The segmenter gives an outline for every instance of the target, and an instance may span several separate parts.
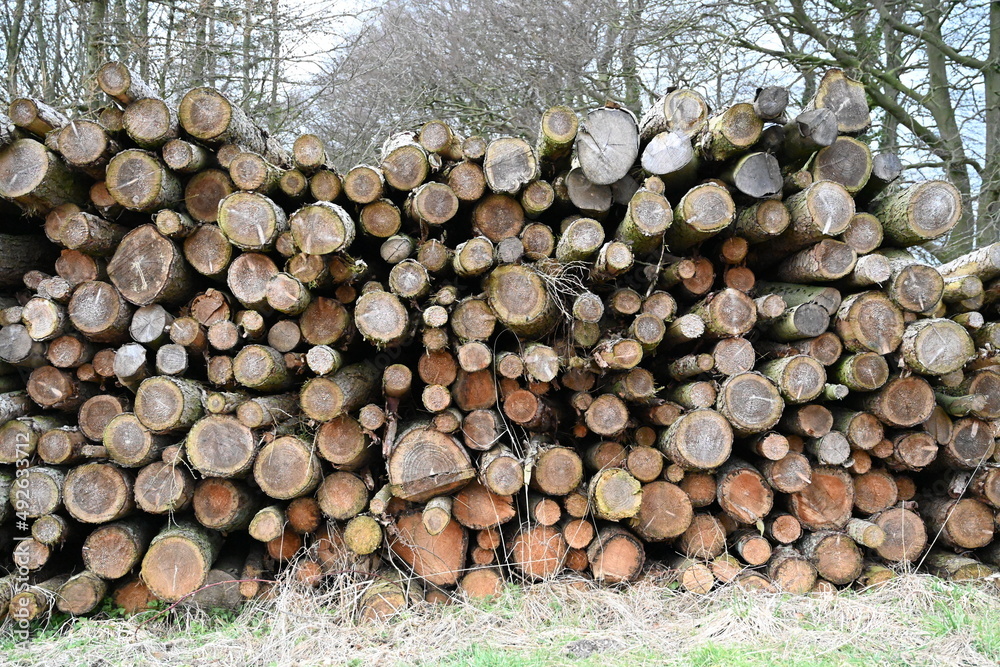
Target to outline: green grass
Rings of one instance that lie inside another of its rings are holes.
[[[0,665],[263,665],[431,665],[445,667],[606,667],[657,665],[764,667],[892,666],[1000,664],[1000,598],[991,584],[951,584],[927,577],[912,576],[874,592],[845,592],[836,596],[785,596],[722,590],[701,598],[643,584],[617,593],[603,589],[582,591],[556,584],[509,588],[499,599],[445,606],[417,605],[387,623],[354,623],[341,599],[317,600],[292,590],[267,609],[241,613],[149,612],[127,619],[111,606],[89,619],[70,619],[60,615],[34,627],[31,641],[17,642],[8,633],[0,637]]]

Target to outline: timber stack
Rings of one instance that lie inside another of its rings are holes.
[[[714,114],[695,90],[674,89],[640,118],[612,104],[582,113],[556,106],[542,116],[537,138],[465,136],[441,120],[387,138],[378,161],[338,172],[321,138],[303,134],[286,150],[220,91],[197,87],[172,104],[120,63],[108,63],[96,76],[110,102],[100,111],[74,120],[36,99],[14,100],[0,134],[0,194],[39,222],[8,213],[0,245],[0,466],[3,566],[29,573],[30,587],[2,578],[3,609],[87,614],[108,595],[130,610],[189,598],[211,606],[269,594],[279,572],[311,587],[345,573],[372,582],[359,602],[361,617],[381,616],[421,599],[490,595],[512,580],[540,580],[573,570],[606,585],[663,575],[700,594],[725,581],[756,589],[803,592],[879,584],[910,565],[951,578],[983,577],[1000,567],[1000,473],[995,458],[1000,402],[1000,243],[937,267],[918,246],[947,234],[962,214],[959,192],[943,180],[900,184],[901,161],[858,140],[872,122],[862,86],[835,69],[825,74],[815,98],[797,114],[787,109],[788,91],[775,87]]]

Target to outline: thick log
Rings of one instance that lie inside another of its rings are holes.
[[[128,149],[117,154],[108,162],[105,182],[109,192],[118,204],[131,211],[153,212],[163,208],[170,208],[182,199],[182,190],[180,181],[155,155],[138,149]]]
[[[508,557],[523,575],[531,580],[539,580],[549,578],[559,572],[563,567],[567,555],[568,547],[562,534],[556,527],[538,526],[526,526],[520,528],[510,543]]]
[[[784,203],[789,211],[791,221],[789,227],[778,237],[779,247],[787,251],[797,250],[826,238],[842,234],[848,227],[855,214],[854,201],[844,187],[831,181],[819,181],[814,183],[804,190],[786,199]]]
[[[817,467],[812,470],[810,483],[803,489],[788,496],[789,510],[807,529],[815,531],[828,530],[838,530],[844,527],[851,516],[854,499],[854,487],[852,477],[844,469],[830,467]]]
[[[904,330],[904,321],[901,311],[881,292],[870,291],[856,294],[843,301],[837,313],[834,324],[837,332],[847,349],[853,352],[873,351],[882,356],[892,352],[901,344]]]
[[[516,194],[526,185],[539,177],[539,169],[537,157],[529,144],[522,139],[513,137],[500,137],[489,142],[487,146],[482,165],[487,184],[494,192],[512,195]],[[631,158],[634,162],[635,155]]]
[[[158,376],[145,379],[137,389],[134,407],[135,414],[144,426],[157,433],[169,433],[184,430],[193,425],[203,415],[202,398],[204,391],[201,385],[191,380],[167,376]]]
[[[717,472],[717,498],[720,506],[726,514],[739,523],[744,524],[753,524],[764,519],[771,511],[773,504],[773,495],[764,478],[756,469],[747,462],[731,458]]]
[[[739,373],[728,377],[723,383],[719,391],[716,405],[721,415],[725,417],[734,432],[742,436],[765,432],[773,427],[781,419],[784,403],[778,389],[770,379],[758,373]]]
[[[643,540],[650,541],[665,541],[678,536],[688,529],[693,517],[692,503],[687,494],[679,487],[665,481],[657,481],[643,485],[640,505],[637,513],[629,520],[629,524]]]
[[[60,153],[69,165],[99,179],[104,176],[106,166],[111,158],[122,149],[119,145],[98,122],[77,119],[70,122],[55,134],[54,141]]]
[[[841,242],[825,239],[785,259],[778,267],[775,275],[779,280],[791,282],[824,282],[840,279],[851,273],[859,260],[851,247]]]
[[[254,462],[253,475],[257,484],[264,493],[274,499],[291,499],[306,495],[314,490],[320,483],[320,462],[313,451],[311,446],[296,436],[286,435],[276,439],[261,448]]]
[[[162,146],[161,153],[164,161],[170,169],[180,173],[195,174],[213,165],[215,161],[214,155],[204,147],[179,139],[171,139]]]
[[[341,207],[329,202],[317,202],[299,209],[289,217],[289,224],[297,247],[309,254],[322,255],[346,249],[355,239],[355,223],[348,213]]]
[[[864,84],[848,77],[841,69],[832,68],[825,73],[818,85],[816,93],[807,106],[807,109],[829,109],[836,114],[838,132],[845,134],[858,134],[870,127],[871,119]]]
[[[171,444],[171,439],[164,435],[155,434],[132,413],[125,412],[112,417],[102,431],[103,435],[100,440],[106,449],[109,457],[123,467],[142,467],[160,458],[162,451]]]
[[[147,97],[133,102],[125,108],[122,119],[123,129],[134,142],[143,149],[154,150],[160,148],[169,141],[178,138],[179,128],[175,112],[162,100],[152,97]]]
[[[641,159],[641,165],[645,171],[672,181],[684,182],[693,178],[696,165],[692,143],[689,136],[680,131],[663,131],[652,137],[643,149]]]
[[[600,185],[610,185],[625,176],[634,163],[639,154],[639,131],[635,116],[625,109],[607,107],[591,110],[580,122],[575,142],[577,157],[584,172],[589,180]]]
[[[64,506],[72,517],[84,523],[106,523],[120,519],[130,513],[135,507],[133,492],[134,479],[131,474],[113,464],[97,463],[88,463],[70,470],[65,479],[62,490]]]
[[[758,371],[773,381],[784,399],[790,403],[806,403],[815,399],[823,392],[827,377],[825,370],[821,363],[814,358],[804,355],[796,355],[772,361],[759,366]]]
[[[512,331],[522,337],[535,338],[548,333],[556,323],[559,312],[546,284],[538,272],[525,266],[515,265],[504,265],[491,272],[484,282],[489,305],[495,314],[496,318]]]
[[[92,571],[85,571],[72,576],[61,585],[57,592],[56,606],[59,611],[74,616],[82,616],[93,612],[104,599],[107,593],[107,583]]]
[[[756,323],[756,309],[752,301],[746,294],[731,288],[727,288],[714,293],[702,301],[692,307],[690,313],[701,317],[705,325],[705,336],[710,337],[726,337],[739,336],[750,331]]]
[[[89,398],[95,394],[97,387],[93,383],[79,381],[77,377],[52,366],[42,366],[33,370],[27,381],[27,393],[33,401],[43,408],[59,410],[75,410]]]
[[[843,185],[847,191],[853,195],[860,191],[868,182],[873,166],[873,158],[867,145],[851,137],[840,136],[831,144],[819,150],[811,160],[811,170],[814,181],[829,180]]]
[[[454,437],[417,424],[408,429],[403,429],[396,441],[387,463],[388,476],[393,495],[403,499],[418,502],[462,488],[476,474],[469,456]]]
[[[778,589],[793,594],[804,594],[811,591],[818,577],[816,568],[809,560],[798,551],[790,547],[780,547],[775,550],[768,563],[767,572],[768,576]]]
[[[640,124],[640,135],[643,142],[649,141],[657,134],[667,131],[675,131],[688,138],[692,137],[698,133],[706,123],[709,115],[709,105],[701,94],[691,89],[679,88],[668,93],[656,101],[645,113]]]
[[[10,615],[20,621],[29,622],[40,618],[50,610],[55,603],[57,592],[69,579],[69,575],[58,575],[51,578],[29,586],[13,594],[10,599]]]
[[[187,182],[184,192],[184,200],[187,213],[195,220],[203,223],[216,222],[218,218],[219,203],[235,191],[235,187],[230,178],[228,172],[217,169],[205,169],[197,173]]]
[[[354,312],[354,323],[364,338],[380,348],[395,346],[401,344],[409,331],[410,320],[407,310],[395,294],[379,290],[372,290],[362,295],[356,302]]]
[[[502,496],[516,494],[524,485],[525,481],[524,470],[520,460],[516,458],[511,450],[502,445],[496,445],[481,455],[478,466],[478,476],[481,483],[493,493]]]
[[[908,563],[916,561],[924,550],[928,538],[924,522],[916,512],[902,507],[894,507],[872,516],[870,520],[882,529],[885,535],[885,539],[876,551],[881,558],[893,563]]]
[[[468,534],[465,528],[456,522],[450,522],[440,534],[434,535],[429,534],[422,522],[420,513],[410,513],[397,518],[394,524],[389,543],[389,547],[393,554],[399,557],[415,574],[431,584],[445,586],[457,583],[465,564],[465,556],[468,545]]]
[[[713,183],[707,183],[696,186],[688,191],[674,210],[673,222],[667,230],[664,237],[669,248],[674,252],[685,250],[698,243],[717,234],[730,225],[735,218],[736,208],[731,196],[725,188]]]
[[[111,61],[102,65],[98,70],[95,76],[98,84],[103,91],[124,106],[128,105],[142,98],[153,98],[157,97],[155,89],[146,83],[126,65],[117,61]]]
[[[645,550],[641,541],[627,530],[618,526],[608,526],[601,529],[587,549],[587,557],[595,580],[604,583],[614,584],[632,581],[638,577],[645,562]]]
[[[925,380],[916,376],[896,377],[888,381],[883,388],[864,397],[863,401],[866,409],[872,413],[884,423],[890,426],[906,428],[914,426],[928,419],[936,403],[933,390]]]
[[[43,215],[63,204],[83,205],[87,200],[87,186],[83,180],[77,178],[59,158],[38,141],[25,138],[16,141],[0,149],[0,196],[12,200],[26,210]]]
[[[805,111],[797,116],[790,122],[785,125],[780,150],[782,158],[790,164],[802,164],[813,154],[824,147],[831,145],[836,140],[838,133],[837,121],[835,113],[828,109],[820,108]]]
[[[577,114],[571,108],[564,106],[555,106],[546,110],[541,117],[539,133],[535,151],[541,164],[550,172],[558,171],[557,167],[565,162],[565,158],[570,155],[579,126],[579,120]]]
[[[705,127],[695,140],[699,156],[706,160],[723,161],[733,157],[747,150],[757,142],[763,129],[763,121],[756,113],[752,104],[739,103],[731,106],[719,114],[710,118]]]
[[[742,194],[757,199],[765,199],[781,192],[783,183],[780,166],[776,158],[771,153],[756,152],[742,156],[730,164],[721,174],[722,179],[734,187]]]
[[[332,376],[313,378],[306,382],[301,389],[299,398],[300,406],[304,414],[318,421],[328,421],[348,412],[356,410],[368,402],[376,389],[379,379],[378,369],[372,364],[367,362],[344,367]]]
[[[277,163],[286,161],[278,151],[273,150],[273,144],[265,131],[255,125],[243,110],[218,91],[211,88],[202,87],[189,90],[183,97],[177,112],[180,124],[187,133],[200,141],[214,145],[229,143],[239,145],[250,151],[263,155],[273,162]]]
[[[690,412],[682,416],[660,435],[658,446],[671,461],[689,470],[711,470],[724,463],[729,457],[732,448],[733,432],[729,421],[721,414],[712,410],[703,409]]]
[[[953,499],[944,497],[932,497],[920,502],[920,515],[926,520],[929,531],[945,545],[958,549],[971,549],[985,546],[992,541],[994,533],[994,524],[991,511],[985,504],[972,498]]]
[[[890,244],[905,247],[923,243],[940,237],[948,233],[957,223],[961,215],[962,204],[959,194],[953,185],[945,181],[926,181],[912,185],[905,189],[880,199],[872,211],[882,223],[886,241]]]
[[[15,126],[44,139],[49,133],[61,128],[70,122],[69,118],[61,112],[42,101],[30,98],[17,98],[12,101],[7,110],[7,115]]]
[[[678,539],[676,545],[679,552],[692,559],[709,559],[714,558],[723,552],[726,546],[726,533],[718,519],[708,513],[696,513],[693,518],[688,528]]]
[[[863,555],[857,544],[847,534],[825,530],[820,530],[804,537],[800,546],[803,554],[815,567],[820,577],[837,585],[844,585],[852,582],[860,576],[863,568]]]
[[[142,561],[141,572],[142,579],[157,598],[170,602],[175,602],[198,589],[204,584],[212,564],[218,556],[223,540],[220,534],[206,529],[191,522],[166,528],[154,538]]]
[[[185,510],[191,505],[194,497],[194,480],[184,467],[160,461],[145,466],[138,474],[134,487],[136,503],[143,511],[152,514],[168,514]]]
[[[908,367],[918,373],[925,375],[939,376],[959,370],[974,356],[975,350],[973,340],[964,327],[950,319],[937,318],[920,320],[909,325],[904,331],[900,351]]]
[[[431,170],[431,165],[427,151],[420,144],[415,141],[416,137],[413,133],[402,133],[390,137],[384,143],[381,150],[382,159],[379,165],[388,185],[399,191],[408,192],[420,186],[426,179]],[[440,159],[435,156],[435,161]]]
[[[189,279],[184,258],[172,240],[161,235],[153,225],[143,225],[125,235],[108,265],[108,274],[113,285],[127,301],[140,307],[154,303],[175,304],[188,297]]]
[[[477,481],[473,480],[455,494],[451,510],[451,516],[464,527],[476,530],[483,530],[502,525],[514,519],[517,515],[512,496],[496,493]]]

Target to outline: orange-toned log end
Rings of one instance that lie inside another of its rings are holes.
[[[688,528],[680,537],[677,544],[678,550],[689,558],[708,559],[719,555],[724,551],[726,544],[726,534],[720,522],[712,514],[703,513],[694,515]]]
[[[455,598],[447,591],[434,587],[428,587],[425,593],[424,600],[425,602],[436,605],[445,605],[455,603]]]
[[[803,541],[802,547],[803,553],[815,566],[819,575],[826,580],[838,585],[850,584],[861,575],[863,564],[863,555],[857,544],[848,535],[838,532],[820,531],[808,535]]]
[[[473,480],[455,495],[452,507],[452,517],[461,525],[471,529],[481,530],[501,525],[513,519],[516,513],[512,497],[493,493],[477,481]]]
[[[734,581],[735,585],[743,590],[748,591],[771,593],[776,593],[777,590],[773,583],[765,576],[756,572],[743,572]]]
[[[633,476],[641,482],[646,483],[652,482],[658,478],[662,472],[664,465],[664,458],[661,452],[653,446],[636,446],[629,450],[626,461],[626,467]]]
[[[771,518],[767,524],[767,533],[772,539],[781,544],[790,544],[798,540],[802,534],[802,526],[798,519],[789,514],[779,514]]]
[[[567,551],[566,542],[558,528],[546,526],[530,526],[521,529],[511,543],[509,558],[527,578],[537,580],[549,578],[560,571],[563,567]]]
[[[586,550],[582,549],[570,548],[567,553],[565,564],[566,569],[575,572],[584,572],[590,565]]]
[[[421,512],[404,515],[396,519],[394,535],[389,544],[391,551],[405,562],[416,574],[432,584],[442,586],[449,586],[457,583],[464,566],[468,543],[468,532],[456,521],[451,521],[439,535],[430,535],[423,524]]]
[[[854,497],[853,481],[850,474],[840,468],[819,467],[812,470],[812,481],[806,488],[789,496],[789,510],[809,530],[825,530],[842,528],[851,517]]]
[[[470,559],[473,565],[483,566],[495,564],[496,560],[496,552],[493,550],[480,548],[478,546],[471,549],[470,555]]]
[[[767,569],[768,575],[776,587],[782,591],[795,594],[802,594],[810,592],[815,585],[818,576],[815,566],[796,551],[788,547],[780,547],[773,555]]]
[[[715,578],[709,566],[698,561],[684,560],[676,568],[676,580],[683,589],[690,592],[704,595],[710,591],[715,582]]]
[[[894,477],[888,472],[882,469],[875,469],[854,476],[854,506],[860,513],[869,515],[881,512],[896,504],[898,497],[898,488]],[[855,456],[859,453],[855,452]]]
[[[551,526],[556,524],[560,520],[562,513],[562,509],[558,502],[552,498],[544,496],[533,496],[529,498],[529,508],[531,516],[536,522],[544,526]]]
[[[301,537],[290,529],[286,529],[281,536],[272,540],[267,543],[267,549],[270,556],[276,560],[283,561],[287,561],[291,560],[302,546],[303,542]]]
[[[294,577],[297,582],[305,586],[312,588],[318,587],[322,580],[324,573],[320,564],[313,560],[305,559],[298,562],[295,566]]]
[[[487,567],[473,570],[463,576],[459,583],[459,588],[469,599],[481,599],[496,596],[502,592],[504,585],[504,579],[499,570],[495,568]]]
[[[750,566],[757,566],[762,565],[770,559],[772,553],[772,549],[768,540],[757,532],[746,532],[737,536],[734,542],[734,546],[740,558]]]
[[[714,474],[703,472],[687,472],[679,482],[679,486],[688,496],[693,507],[704,507],[710,505],[715,501],[717,490],[716,480]]]
[[[367,488],[361,478],[352,473],[340,471],[327,475],[317,490],[316,495],[320,509],[325,516],[335,520],[347,520],[357,515],[365,509],[369,500]]]
[[[578,487],[583,477],[583,463],[580,457],[574,450],[564,447],[552,447],[541,453],[536,460],[530,486],[549,495],[564,496]]]
[[[302,497],[291,501],[286,509],[285,514],[289,527],[298,534],[313,533],[318,529],[323,519],[323,515],[320,508],[320,504],[314,498]]]
[[[871,518],[873,523],[881,528],[885,534],[885,538],[881,545],[875,550],[880,557],[890,562],[914,562],[923,551],[928,539],[926,527],[920,516],[911,510],[900,508],[891,508]]]
[[[588,549],[587,554],[595,580],[611,584],[627,582],[637,578],[645,561],[645,552],[642,542],[628,531],[617,527],[608,527],[601,530]]]
[[[585,519],[572,519],[564,523],[562,527],[562,532],[568,546],[572,549],[584,549],[592,543],[596,533],[593,523]]]
[[[682,488],[665,481],[656,481],[643,486],[641,504],[638,512],[629,522],[631,527],[646,541],[664,541],[681,535],[691,524],[693,517],[693,504],[688,494]],[[711,485],[714,497],[714,479]]]
[[[720,505],[727,514],[740,523],[751,524],[766,517],[771,511],[773,504],[773,493],[760,474],[747,464],[731,460],[720,472],[717,489],[717,497]]]
[[[112,595],[113,602],[124,611],[126,615],[134,615],[151,609],[158,602],[156,598],[142,580],[138,577],[134,577],[121,584]]]
[[[447,494],[465,486],[475,473],[468,453],[454,437],[429,428],[414,428],[399,437],[387,463],[389,481],[394,495],[405,500],[423,502],[435,496]]]

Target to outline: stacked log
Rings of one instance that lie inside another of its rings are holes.
[[[573,570],[609,585],[636,580],[650,559],[665,560],[682,588],[704,593],[717,582],[801,592],[882,581],[894,566],[917,564],[949,578],[981,576],[1000,565],[994,534],[1000,499],[995,453],[1000,413],[1000,322],[993,321],[1000,287],[1000,243],[937,267],[912,248],[947,234],[961,215],[958,191],[942,180],[896,185],[902,165],[856,138],[871,122],[862,87],[835,70],[826,74],[813,101],[796,116],[779,88],[713,115],[699,93],[679,88],[657,101],[641,120],[612,104],[583,114],[558,106],[543,114],[536,146],[514,136],[484,140],[437,120],[385,140],[378,162],[338,172],[321,138],[303,134],[287,152],[222,92],[197,87],[175,104],[161,99],[122,63],[109,63],[97,75],[122,125],[67,118],[36,100],[17,100],[0,157],[0,193],[43,223],[8,224],[1,251],[0,521],[19,540],[2,555],[30,572],[31,587],[11,601],[42,615],[54,596],[65,613],[89,614],[106,594],[131,607],[186,599],[209,582],[236,581],[243,598],[269,594],[265,581],[283,571],[307,587],[344,573],[373,579],[358,612],[369,619],[454,588],[471,596],[491,595],[512,579],[535,581]],[[402,586],[392,567],[417,574],[427,591]]]

